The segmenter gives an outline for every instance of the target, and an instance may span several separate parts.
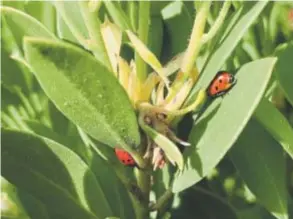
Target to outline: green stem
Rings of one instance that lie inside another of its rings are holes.
[[[219,14],[219,15],[211,28],[207,34],[203,35],[202,42],[202,44],[204,44],[211,40],[216,34],[220,28],[222,26],[226,16],[229,10],[231,3],[231,1],[225,1],[221,10]]]
[[[136,31],[137,29],[137,20],[138,14],[137,7],[138,9],[137,4],[137,2],[133,1],[129,1],[128,4],[128,14],[130,15],[128,15],[130,18],[130,22],[133,30]]]
[[[96,11],[92,12],[89,8],[88,5],[88,1],[80,1],[79,3],[84,21],[88,31],[90,37],[89,48],[94,54],[97,59],[110,69],[112,69],[109,57],[108,56],[106,49],[101,32],[101,27],[100,29],[101,24],[98,18]]]
[[[141,191],[142,191],[143,197],[142,203],[143,205],[141,209],[139,209],[139,215],[137,215],[137,218],[146,219],[144,218],[149,218],[149,204],[150,186],[150,175],[147,171],[136,168],[135,170],[137,181],[138,186]]]
[[[149,28],[150,14],[150,1],[140,1],[139,4],[139,15],[138,32],[138,36],[142,42],[147,46]],[[147,76],[147,65],[139,55],[136,51],[135,55],[136,65],[138,79],[139,79],[142,84],[145,80]]]
[[[169,200],[173,195],[172,191],[173,190],[170,189],[166,190],[164,194],[157,200],[157,204],[156,202],[152,207],[151,205],[151,210],[154,211],[160,210],[166,205]]]
[[[133,28],[131,26],[128,18],[123,10],[117,2],[113,1],[109,1],[107,0],[103,2],[108,12],[113,20],[114,23],[120,27],[120,29],[124,31],[125,30]]]
[[[189,44],[182,63],[181,70],[184,74],[184,79],[188,77],[190,72],[193,68],[195,61],[199,53],[201,46],[201,42],[207,18],[207,17],[211,3],[211,1],[205,1],[207,2],[203,2],[197,14],[195,19],[191,36]]]
[[[166,101],[168,102],[174,98],[189,76],[191,76],[192,71],[194,67],[196,59],[200,51],[202,38],[209,10],[211,3],[211,1],[207,1],[202,3],[200,8],[195,18],[192,32],[189,44],[184,56],[181,66],[181,69],[179,73],[181,77],[177,77],[173,84],[172,83],[171,91],[168,95]]]

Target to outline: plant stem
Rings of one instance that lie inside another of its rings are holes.
[[[208,33],[203,35],[202,42],[203,45],[213,38],[218,31],[222,25],[229,10],[231,3],[231,1],[225,1],[221,10],[218,17],[217,18],[213,25],[210,29]]]
[[[182,63],[181,70],[186,78],[189,74],[193,68],[196,59],[199,53],[201,46],[201,42],[204,31],[205,26],[209,9],[211,4],[211,1],[205,1],[207,2],[203,2],[197,14],[195,19],[191,36],[189,44]]]
[[[168,95],[166,99],[166,103],[167,103],[173,99],[176,95],[178,91],[182,86],[185,82],[188,77],[191,76],[192,71],[194,67],[196,59],[200,51],[202,38],[209,10],[211,3],[211,1],[207,1],[202,3],[194,21],[193,29],[188,47],[184,55],[180,71],[177,74],[177,76],[173,84],[172,83],[171,91]],[[195,78],[195,82],[196,80],[198,78]]]
[[[128,15],[130,18],[130,22],[133,30],[135,31],[137,28],[137,20],[138,14],[137,7],[138,9],[137,2],[133,1],[129,1],[128,4]]]
[[[90,36],[89,48],[94,54],[96,58],[108,68],[112,70],[110,60],[107,53],[106,49],[101,32],[101,27],[100,29],[101,24],[98,18],[96,11],[92,12],[89,8],[88,5],[88,1],[80,1],[79,3],[84,21]]]
[[[172,191],[170,190],[172,189],[167,189],[169,190],[166,190],[164,194],[157,200],[157,203],[152,206],[151,205],[151,210],[154,211],[160,210],[160,209],[164,207],[167,202],[173,195]]]
[[[130,24],[130,22],[128,18],[125,13],[117,2],[113,1],[103,1],[104,4],[111,17],[112,18],[114,23],[119,26],[122,31],[124,31],[132,28]]]
[[[138,36],[141,41],[147,46],[149,28],[150,14],[150,1],[139,1],[139,15],[138,32]],[[147,76],[147,65],[139,55],[136,51],[135,56],[135,57],[137,73],[138,78],[141,83],[139,84],[142,84],[145,80]]]
[[[137,218],[145,219],[149,218],[149,204],[150,186],[150,175],[147,171],[136,168],[135,170],[137,181],[138,186],[142,192],[143,196],[143,198],[142,202],[143,206],[140,210],[139,215],[137,215]]]

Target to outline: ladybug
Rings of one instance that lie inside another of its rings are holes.
[[[136,165],[135,161],[131,155],[129,153],[122,149],[116,148],[115,147],[115,151],[116,155],[120,162],[122,162],[124,165],[129,166],[134,166]]]
[[[226,71],[219,71],[209,85],[207,89],[207,93],[209,97],[215,98],[221,96],[222,96],[228,92],[236,83],[237,81],[234,75],[233,75]]]

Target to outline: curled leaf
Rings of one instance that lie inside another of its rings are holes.
[[[138,52],[142,59],[154,69],[162,79],[165,83],[168,87],[169,85],[169,81],[168,79],[163,72],[163,68],[159,61],[156,57],[142,42],[136,35],[131,32],[132,31],[127,30],[126,32],[130,40],[133,45],[135,50]]]
[[[117,57],[119,56],[122,40],[122,33],[117,25],[114,24],[107,20],[101,25],[101,31],[105,45],[108,55],[110,59],[111,65],[114,72],[115,73],[117,74],[117,68],[118,62]]]

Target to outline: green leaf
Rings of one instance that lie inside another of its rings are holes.
[[[291,157],[293,160],[293,130],[289,122],[274,105],[267,100],[263,99],[258,106],[256,110],[254,115],[258,120],[264,127],[274,138],[279,144],[283,146],[283,148]]]
[[[278,59],[275,70],[278,82],[283,90],[286,97],[293,107],[293,85],[292,87],[293,75],[291,70],[292,69],[287,67],[292,64],[293,50],[293,44],[292,42],[287,44],[276,52]]]
[[[252,119],[246,127],[231,151],[231,158],[240,175],[247,184],[249,189],[254,193],[258,201],[263,205],[276,217],[280,219],[288,219],[287,204],[286,176],[285,161],[283,151],[276,141],[267,133],[259,123]]]
[[[204,113],[199,121],[194,126],[189,137],[189,141],[193,146],[185,152],[187,156],[186,166],[183,172],[175,178],[173,189],[174,192],[179,192],[191,186],[202,179],[204,177],[216,166],[233,144],[243,129],[260,101],[271,75],[272,69],[276,60],[275,58],[264,58],[247,64],[242,67],[237,74],[237,78],[238,82],[228,95],[225,96],[222,101],[219,99],[213,102],[211,106]]]
[[[52,33],[43,26],[44,25],[34,18],[23,12],[9,7],[1,7],[1,11],[2,15],[9,26],[13,34],[19,48],[22,48],[22,41],[24,36],[42,37],[54,39],[55,37]]]
[[[61,16],[66,25],[70,28],[69,29],[73,35],[81,44],[83,40],[90,38],[82,15],[79,3],[78,1],[54,1],[54,4],[58,13],[58,16],[62,15]]]
[[[7,181],[5,178],[1,177],[1,216],[3,217],[7,216],[7,218],[38,219],[40,218],[45,219],[49,219],[49,215],[46,208],[43,203],[42,203],[34,197],[28,193],[23,191]]]
[[[61,135],[65,135],[64,136],[68,135],[69,128],[70,124],[69,120],[61,113],[51,101],[49,101],[48,104],[48,112],[51,122],[52,130],[53,130]]]
[[[16,44],[14,37],[9,27],[5,21],[5,19],[1,19],[1,64],[2,62],[1,69],[2,73],[1,80],[5,85],[10,87],[14,89],[16,88],[21,90],[26,93],[32,88],[32,76],[31,72],[21,64],[15,61],[12,57],[16,57],[19,53],[19,49]]]
[[[111,209],[99,184],[87,165],[74,153],[65,147],[51,140],[34,135],[22,132],[13,131],[2,129],[2,173],[5,178],[18,187],[34,196],[46,205],[48,210],[53,212],[63,218],[97,218],[94,214],[101,218],[111,215]]]
[[[192,19],[184,3],[180,1],[176,1],[169,4],[163,8],[161,12],[164,24],[166,26],[166,30],[169,38],[164,38],[168,41],[164,43],[163,53],[173,56],[185,50],[187,46],[188,40],[190,36],[193,24]],[[170,57],[164,58],[168,60]]]
[[[255,3],[253,7],[248,11],[234,24],[232,29],[228,33],[227,35],[222,41],[216,50],[209,59],[206,66],[201,72],[202,78],[201,76],[192,91],[188,99],[188,102],[196,96],[196,93],[199,88],[208,86],[208,85],[212,79],[230,56],[233,51],[239,42],[245,34],[247,30],[257,18],[268,2],[264,1]]]
[[[160,57],[162,48],[163,40],[163,24],[161,16],[151,16],[150,19],[151,23],[149,29],[150,32],[148,38],[149,46],[148,46],[152,52],[157,56],[155,57]]]
[[[131,201],[129,196],[125,187],[118,178],[115,172],[113,167],[110,165],[97,154],[93,152],[90,164],[91,169],[95,175],[97,180],[101,186],[101,187],[105,194],[107,194],[107,199],[109,203],[113,210],[113,215],[118,216],[122,219],[135,218],[134,213]],[[111,152],[114,154],[114,151]]]
[[[198,218],[221,219],[237,219],[236,209],[225,199],[210,191],[199,187],[194,187],[179,194],[176,194],[174,199],[172,211],[172,218]],[[212,205],[212,210],[210,209]]]
[[[88,150],[82,142],[78,137],[79,136],[72,136],[68,134],[65,137],[63,134],[62,136],[60,132],[56,132],[51,129],[45,125],[36,121],[29,120],[25,120],[25,124],[28,126],[29,130],[35,134],[52,140],[68,148],[74,152],[78,155],[86,162],[88,159]]]
[[[72,121],[86,132],[96,139],[110,146],[115,147],[119,146],[129,151],[140,143],[140,138],[135,114],[125,91],[111,72],[96,60],[90,54],[79,48],[67,43],[50,41],[45,39],[27,38],[24,44],[26,57],[44,91],[61,112]]]
[[[54,33],[56,29],[56,20],[55,22],[56,14],[55,8],[53,5],[50,1],[28,1],[25,5],[25,10],[28,14],[32,16],[42,23],[50,32]]]
[[[71,42],[78,43],[78,41],[74,36],[70,30],[68,26],[65,22],[60,14],[57,14],[57,25],[56,23],[57,27],[56,26],[57,30],[57,33],[59,38],[71,41]]]

